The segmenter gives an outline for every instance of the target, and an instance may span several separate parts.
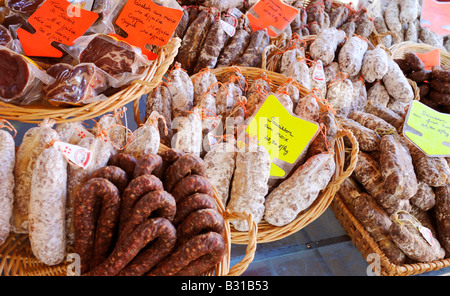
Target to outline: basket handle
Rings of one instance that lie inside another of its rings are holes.
[[[350,154],[350,162],[346,170],[340,173],[338,179],[330,183],[331,184],[340,184],[346,179],[351,176],[356,166],[358,160],[359,148],[359,144],[357,140],[351,131],[347,129],[340,129],[337,134],[337,138],[342,138],[346,136],[347,136],[350,141],[352,145],[352,150]],[[338,155],[335,157],[340,157],[344,160],[345,159],[345,155]],[[345,149],[342,149],[343,153],[345,154]],[[341,166],[341,171],[343,168],[343,166]]]
[[[248,268],[249,264],[253,261],[256,249],[257,243],[257,235],[258,227],[251,214],[245,211],[243,213],[229,212],[228,210],[223,213],[224,219],[229,221],[238,219],[239,220],[246,220],[249,226],[248,235],[248,243],[245,256],[243,257],[241,261],[233,266],[226,275],[229,276],[239,276]]]

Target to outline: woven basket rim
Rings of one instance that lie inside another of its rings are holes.
[[[341,184],[353,171],[356,165],[357,157],[359,150],[359,146],[356,139],[349,130],[340,129],[336,140],[335,151],[336,170],[330,183],[320,194],[314,203],[309,208],[306,212],[302,213],[293,221],[287,225],[282,227],[270,225],[263,220],[258,224],[257,243],[273,242],[284,238],[300,230],[320,216],[328,207]],[[220,79],[220,76],[231,71],[238,69],[247,80],[253,80],[263,73],[266,73],[272,85],[280,86],[290,78],[278,73],[260,68],[231,66],[233,67],[223,67],[210,70],[214,74]],[[351,161],[346,170],[344,172],[345,150],[343,139],[346,135],[352,143]],[[232,244],[247,244],[248,242],[245,232],[238,231],[231,227]],[[309,90],[299,84],[299,89],[302,96],[309,94]]]
[[[0,118],[8,120],[29,123],[39,123],[46,118],[52,118],[58,123],[62,123],[76,121],[81,121],[94,118],[118,109],[133,101],[138,99],[143,95],[151,91],[159,83],[177,55],[181,42],[180,38],[176,37],[171,39],[167,45],[159,47],[158,57],[147,70],[146,76],[141,79],[133,81],[129,86],[103,101],[92,103],[82,106],[62,108],[39,106],[21,106],[3,102],[0,101]]]
[[[440,53],[440,61],[442,65],[450,66],[450,53],[439,48],[428,44],[422,43],[417,43],[409,41],[405,41],[407,42],[403,42],[393,45],[389,49],[392,53],[392,58],[403,58],[405,51],[411,51],[419,53],[424,53],[428,52],[432,50],[439,49]]]

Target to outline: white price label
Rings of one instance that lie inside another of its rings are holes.
[[[54,146],[56,148],[60,150],[64,155],[68,161],[77,166],[84,168],[88,167],[92,159],[92,152],[89,150],[85,148],[75,145],[67,143],[60,141],[55,141]]]
[[[317,61],[315,64],[314,70],[313,72],[313,76],[312,78],[317,81],[324,81],[325,77],[323,66],[323,64],[321,60],[317,60]]]
[[[231,37],[233,37],[234,36],[236,32],[236,28],[232,25],[222,20],[220,20],[223,30]]]
[[[420,226],[419,229],[419,231],[428,243],[432,246],[434,242],[433,241],[433,236],[431,230],[429,228],[422,226]]]

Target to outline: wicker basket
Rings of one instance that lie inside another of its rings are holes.
[[[387,276],[404,276],[420,274],[426,272],[438,270],[446,267],[450,267],[450,258],[423,263],[419,263],[398,265],[391,263],[370,235],[353,215],[344,203],[337,193],[330,206],[336,217],[364,258],[369,264],[373,264],[374,257],[369,255],[374,254],[378,255],[380,259],[380,275]]]
[[[58,123],[74,121],[81,121],[94,118],[115,110],[133,101],[137,100],[143,95],[151,91],[160,81],[172,63],[178,51],[181,41],[179,38],[172,38],[168,44],[159,48],[158,57],[152,64],[142,81],[134,81],[130,86],[111,96],[107,100],[91,103],[80,107],[60,108],[37,106],[21,106],[0,102],[0,118],[12,121],[17,121],[31,123],[39,123],[45,118],[52,118]]]
[[[231,213],[224,208],[216,190],[213,197],[219,212],[224,217],[225,223],[224,239],[227,247],[227,251],[222,261],[211,270],[206,273],[205,276],[238,276],[242,274],[253,260],[256,249],[257,243],[256,235],[258,230],[258,226],[253,220],[251,215],[246,213]],[[17,234],[11,233],[5,242],[0,247],[0,275],[7,276],[66,276],[71,268],[71,262],[66,262],[53,266],[48,266],[40,262],[32,253],[30,245],[28,234]],[[250,227],[247,233],[247,244],[246,252],[241,261],[230,267],[231,249],[231,229],[229,221],[238,219],[247,221]],[[168,149],[165,145],[160,145],[160,151]],[[72,251],[68,249],[68,255]]]
[[[316,201],[312,204],[308,210],[300,214],[294,221],[287,225],[282,227],[274,226],[269,224],[263,220],[258,225],[257,242],[260,243],[270,242],[282,239],[298,231],[319,217],[328,207],[335,194],[339,189],[342,182],[351,175],[356,164],[359,147],[357,142],[352,133],[346,130],[340,130],[338,133],[335,148],[336,171],[329,185],[320,194]],[[245,67],[237,67],[242,73],[249,85],[264,72],[270,80],[271,87],[275,89],[287,81],[287,77],[277,73],[257,68]],[[243,232],[237,231],[232,226],[231,233],[232,243],[239,244],[248,244],[248,236]],[[344,171],[345,154],[344,137],[348,137],[352,144],[351,160],[347,168]],[[236,67],[227,67],[210,70],[220,79],[220,77]],[[300,85],[298,85],[300,92],[303,96],[309,93],[307,89]]]
[[[425,53],[439,48],[424,43],[404,42],[393,45],[389,49],[392,53],[392,58],[403,58],[403,54],[407,51],[411,51],[417,53]],[[441,49],[440,50],[440,57],[441,65],[443,65],[450,66],[450,53]]]

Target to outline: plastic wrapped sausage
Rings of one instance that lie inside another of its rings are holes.
[[[147,95],[146,108],[144,120],[145,122],[155,110],[157,112],[164,117],[158,119],[158,130],[160,135],[161,143],[167,146],[170,146],[171,140],[173,135],[172,124],[172,96],[166,84],[162,82],[159,85],[153,89],[152,92]]]
[[[310,51],[311,57],[315,60],[321,60],[325,66],[331,63],[334,59],[337,46],[345,40],[345,32],[332,27],[323,30],[317,35],[315,40],[310,46]]]
[[[328,102],[332,105],[338,115],[347,116],[350,111],[351,103],[352,105],[353,89],[353,84],[349,78],[347,73],[340,72],[336,76],[328,85],[327,95],[326,98]]]
[[[414,92],[411,86],[407,80],[399,66],[393,60],[389,59],[388,62],[388,70],[382,79],[387,91],[394,99],[404,103],[408,103],[414,99]]]
[[[369,152],[378,150],[379,145],[381,138],[376,132],[366,127],[352,119],[342,117],[338,117],[338,121],[342,127],[350,130],[358,141],[360,149],[363,151]]]
[[[186,117],[179,117],[175,119],[173,128],[177,130],[172,139],[172,143],[171,147],[189,153],[199,156],[202,150],[202,135],[203,127],[202,112],[199,108],[195,107],[193,110],[187,113]]]
[[[294,220],[300,212],[308,208],[317,198],[319,194],[328,184],[335,171],[335,167],[334,154],[327,152],[315,155],[309,159],[292,174],[289,178],[285,180],[268,195],[266,199],[264,218],[268,223],[277,226],[283,226],[288,224]]]
[[[194,87],[191,79],[185,71],[185,69],[181,68],[181,63],[176,62],[174,66],[170,71],[168,78],[168,89],[171,95],[172,99],[172,120],[179,116],[184,116],[184,112],[189,110],[193,107],[194,93]]]
[[[31,183],[33,172],[40,153],[46,149],[47,144],[59,139],[58,133],[52,128],[54,124],[53,120],[46,119],[36,127],[32,127],[26,132],[16,154],[16,159],[14,171],[15,181],[14,194],[15,198],[14,199],[12,231],[19,233],[28,233],[28,217]]]
[[[42,262],[47,265],[55,265],[62,262],[65,258],[66,252],[65,211],[67,180],[67,162],[62,153],[56,147],[50,147],[42,152],[37,159],[32,178],[29,209],[29,235],[31,248],[34,255]]]
[[[358,36],[353,36],[347,40],[339,52],[338,59],[339,64],[342,71],[348,73],[350,77],[357,75],[361,69],[364,56],[368,48],[368,42],[360,37]]]
[[[375,49],[369,50],[366,52],[362,61],[362,65],[361,72],[366,82],[372,83],[377,80],[381,80],[388,70],[388,57],[386,51],[380,47],[376,47]]]
[[[138,159],[143,155],[148,154],[157,154],[160,144],[160,133],[158,127],[158,121],[161,116],[158,112],[154,111],[147,120],[144,124],[139,127],[134,131],[132,136],[128,143],[124,148],[123,152],[131,155]]]
[[[2,210],[0,216],[0,245],[2,245],[10,233],[11,227],[11,219],[13,207],[14,195],[14,186],[15,182],[14,177],[15,153],[15,144],[13,136],[5,130],[0,129],[0,161],[3,165],[0,169],[0,207]],[[0,121],[0,126],[7,125],[1,122]]]

